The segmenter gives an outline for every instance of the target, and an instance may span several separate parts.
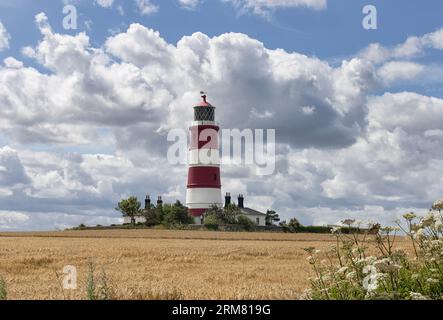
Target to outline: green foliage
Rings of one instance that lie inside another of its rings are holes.
[[[245,216],[243,215],[239,215],[237,219],[237,224],[241,225],[244,229],[244,230],[249,231],[254,230],[256,225],[255,224],[255,223]]]
[[[293,218],[287,223],[284,221],[280,222],[279,226],[283,229],[284,232],[299,233],[311,233],[326,234],[331,232],[332,227],[322,226],[303,226],[297,219]],[[343,232],[344,233],[348,233],[357,229],[348,229]]]
[[[0,274],[0,300],[7,300],[7,285],[5,280]]]
[[[206,219],[210,216],[214,216],[220,225],[225,223],[225,216],[222,208],[220,208],[216,205],[212,205],[206,212],[205,215],[205,219]]]
[[[163,210],[164,214],[163,219],[164,224],[171,226],[176,225],[178,225],[189,224],[193,222],[192,217],[189,216],[188,212],[188,208],[182,205],[180,201],[178,201],[173,205],[167,205],[163,206]]]
[[[238,222],[237,220],[241,213],[240,209],[235,205],[234,204],[230,204],[225,208],[220,208],[216,205],[211,206],[208,210],[205,215],[205,220],[209,217],[215,217],[210,219],[211,223],[217,221],[217,225],[224,224],[237,224]]]
[[[220,223],[220,222],[216,215],[212,214],[208,215],[206,215],[204,219],[204,224],[208,229],[213,230],[218,230]]]
[[[165,215],[166,213],[166,209],[171,205],[165,204],[167,205],[158,206],[154,209],[155,211],[155,215],[156,223],[159,224],[163,224],[164,222]]]
[[[227,224],[236,224],[238,216],[241,215],[241,212],[239,208],[234,204],[231,204],[229,205],[223,209],[223,213],[222,220]]]
[[[96,286],[94,274],[95,271],[95,267],[93,263],[92,262],[88,262],[88,269],[86,287],[87,299],[90,300],[97,300],[96,293]]]
[[[273,210],[267,210],[266,215],[265,221],[267,226],[271,226],[275,224],[273,223],[277,223],[280,222],[280,218],[278,214]]]
[[[406,223],[398,223],[398,227],[375,227],[369,226],[363,229],[354,221],[346,223],[346,227],[331,230],[336,238],[336,245],[324,253],[312,248],[305,249],[309,254],[308,260],[315,273],[315,277],[311,279],[311,288],[307,294],[307,298],[328,300],[381,299],[410,300],[443,300],[443,216],[438,212],[430,212],[426,217],[418,218],[415,214],[411,213],[404,215]],[[414,252],[414,257],[409,257],[407,253],[399,249],[395,249],[395,245],[397,234],[400,230],[410,239]],[[375,243],[378,253],[371,256],[368,247],[371,242]]]
[[[134,223],[134,217],[140,213],[141,204],[136,197],[130,197],[127,199],[125,199],[119,202],[117,207],[116,210],[121,212],[124,216],[129,217],[131,218],[132,222],[133,225]]]
[[[95,266],[93,262],[88,262],[88,270],[86,286],[87,300],[111,300],[115,299],[115,294],[114,290],[110,284],[108,278],[104,269],[102,268],[100,275],[96,279],[95,270]]]
[[[326,234],[330,233],[332,228],[331,227],[321,226],[300,226],[299,228],[295,229],[295,232],[304,233],[309,233]]]
[[[289,228],[291,232],[298,232],[299,230],[302,226],[300,222],[295,218],[292,218],[287,225]]]
[[[160,224],[162,220],[162,213],[160,216],[158,213],[159,210],[156,208],[150,207],[152,208],[145,209],[141,212],[143,216],[146,220],[145,224],[148,226],[154,226]],[[160,211],[162,210],[160,207]]]

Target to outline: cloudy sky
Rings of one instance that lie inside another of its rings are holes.
[[[163,195],[166,201],[185,200],[186,167],[167,164],[167,131],[185,127],[192,118],[192,107],[199,99],[198,92],[203,89],[209,92],[210,101],[217,106],[217,119],[224,128],[276,128],[276,170],[272,176],[257,176],[250,167],[223,166],[222,173],[224,191],[246,194],[246,205],[262,210],[273,207],[284,218],[297,217],[305,224],[334,223],[345,218],[370,219],[388,224],[407,211],[426,212],[433,201],[443,196],[443,24],[441,17],[443,2],[439,0],[344,1],[332,0],[75,0],[0,0],[0,230],[54,230],[85,223],[90,225],[117,223],[122,220],[114,209],[119,199],[126,196]],[[367,3],[377,7],[378,25],[376,30],[364,30],[362,9]],[[68,4],[74,5],[78,12],[77,29],[65,29],[63,8]]]

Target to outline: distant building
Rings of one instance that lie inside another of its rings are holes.
[[[141,223],[142,224],[146,223],[146,219],[145,218],[144,213],[151,208],[153,208],[150,197],[148,194],[145,199],[145,206],[141,213],[137,215],[132,218],[132,217],[125,216],[124,219],[124,224],[137,224]],[[161,196],[159,196],[157,202],[157,207],[161,206],[163,205],[163,201]]]
[[[258,226],[266,226],[266,214],[250,208],[244,206],[244,197],[241,193],[238,197],[238,203],[237,205],[242,215],[243,215],[250,219],[252,222]],[[146,223],[145,214],[147,210],[154,208],[151,202],[151,198],[148,194],[145,199],[145,204],[144,208],[139,215],[132,217],[125,216],[123,224],[142,224]],[[231,197],[230,193],[226,193],[225,200],[225,208],[231,204]],[[163,205],[163,201],[161,196],[159,196],[157,202],[157,207],[161,207]],[[204,217],[202,217],[202,221],[196,224],[202,224],[204,220]]]
[[[238,207],[243,215],[245,216],[258,226],[266,226],[266,214],[250,208],[246,207],[244,207],[244,197],[241,193],[238,197]],[[230,193],[226,193],[225,200],[225,207],[226,207],[231,204],[231,197]]]

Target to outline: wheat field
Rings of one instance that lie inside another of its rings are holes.
[[[298,299],[309,284],[310,268],[303,248],[310,247],[325,249],[334,244],[334,238],[328,235],[289,234],[271,233],[240,233],[196,231],[142,230],[105,230],[101,231],[71,231],[40,233],[0,233],[0,273],[8,284],[8,299],[87,299],[86,285],[88,263],[93,263],[97,272],[105,272],[115,299]],[[77,267],[78,281],[78,290],[63,290],[62,281],[63,276],[62,271],[67,264]]]

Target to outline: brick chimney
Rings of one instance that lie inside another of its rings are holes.
[[[226,193],[225,200],[225,208],[228,207],[231,203],[231,197],[230,193]]]
[[[145,209],[150,209],[151,207],[151,202],[150,195],[147,195],[145,199]]]
[[[158,196],[157,205],[157,207],[162,207],[163,203],[162,197],[160,196]]]
[[[244,208],[244,197],[241,193],[238,197],[238,207],[240,208]]]

